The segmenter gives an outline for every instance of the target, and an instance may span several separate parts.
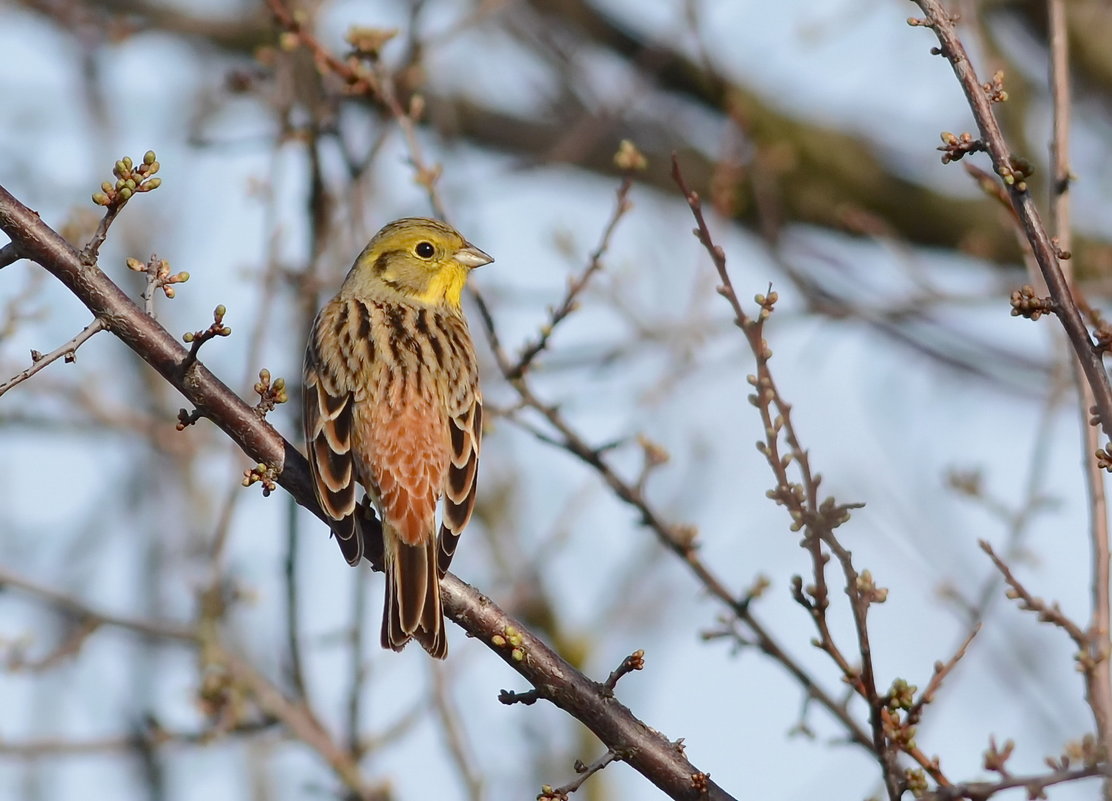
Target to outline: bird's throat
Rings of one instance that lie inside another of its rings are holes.
[[[419,301],[432,305],[446,304],[456,308],[461,307],[461,295],[466,282],[468,270],[461,265],[453,264],[447,264],[432,277],[424,292],[420,293],[416,296]]]

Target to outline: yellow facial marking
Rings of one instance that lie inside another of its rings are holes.
[[[415,296],[419,301],[430,304],[447,303],[456,308],[460,307],[462,292],[467,279],[468,269],[454,261],[449,260],[443,264],[431,278],[425,291]]]

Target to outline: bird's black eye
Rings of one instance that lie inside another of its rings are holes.
[[[417,256],[423,259],[429,259],[435,254],[435,248],[429,241],[420,241],[415,248],[415,252]]]

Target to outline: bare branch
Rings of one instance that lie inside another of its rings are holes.
[[[485,783],[469,745],[470,741],[460,715],[452,700],[448,683],[448,673],[435,663],[432,667],[432,695],[433,705],[442,725],[442,729],[454,764],[462,784],[466,788],[468,801],[481,801],[485,796]]]
[[[106,325],[101,319],[97,318],[78,334],[70,340],[47,354],[32,353],[33,364],[7,381],[0,385],[0,397],[15,386],[27,380],[53,362],[62,357],[68,364],[76,360],[76,351],[85,342],[97,333],[106,329]]]
[[[49,606],[60,612],[78,619],[93,621],[97,624],[124,629],[146,636],[188,642],[194,642],[198,636],[191,627],[171,621],[158,621],[119,615],[96,609],[74,597],[32,581],[0,566],[0,588],[12,588],[46,602]]]
[[[1093,394],[1098,420],[1106,437],[1112,440],[1112,387],[1059,263],[1058,249],[1053,244],[1025,182],[1028,168],[1011,153],[992,108],[992,101],[979,80],[955,28],[953,19],[938,0],[914,0],[927,16],[926,20],[915,22],[933,29],[941,46],[939,50],[949,61],[965,94],[996,172],[1004,181],[1010,199],[1043,277],[1058,308],[1057,316],[1063,326]]]
[[[1015,776],[996,782],[966,782],[936,789],[920,796],[921,801],[958,801],[963,798],[972,801],[984,801],[1003,791],[1023,787],[1027,793],[1027,797],[1032,799],[1045,797],[1042,793],[1048,787],[1091,777],[1102,776],[1107,777],[1112,776],[1112,766],[1102,764],[1058,771],[1040,776]]]
[[[1088,651],[1088,636],[1079,626],[1065,615],[1057,604],[1049,605],[1041,599],[1032,595],[1011,571],[1007,564],[1001,560],[987,541],[979,539],[978,543],[982,550],[989,556],[1010,589],[1010,596],[1018,600],[1022,609],[1037,613],[1040,621],[1052,623],[1064,631],[1084,654]]]
[[[1093,668],[1085,671],[1087,696],[1100,740],[1106,752],[1112,753],[1112,645],[1109,638],[1112,627],[1112,554],[1109,543],[1108,510],[1103,470],[1092,458],[1084,461],[1089,520],[1092,608],[1088,630],[1089,647],[1087,657]],[[1064,0],[1049,0],[1048,13],[1050,56],[1050,78],[1053,112],[1051,155],[1053,177],[1049,200],[1051,228],[1058,251],[1070,251],[1072,247],[1072,223],[1070,201],[1071,172],[1069,151],[1071,106],[1069,43]],[[1100,450],[1099,434],[1089,423],[1089,414],[1095,403],[1093,390],[1085,380],[1075,358],[1073,362],[1075,380],[1079,394],[1083,454],[1093,454]],[[1072,260],[1065,260],[1063,270],[1068,281],[1073,282]],[[1112,801],[1112,782],[1106,782],[1103,791],[1105,801]],[[1102,325],[1097,325],[1098,346],[1102,344]]]
[[[537,801],[568,801],[568,797],[579,789],[587,779],[613,762],[620,760],[620,756],[609,749],[604,755],[594,762],[587,765],[577,760],[574,767],[579,777],[568,783],[556,788],[546,785],[542,787],[541,792],[537,797]]]
[[[981,629],[981,625],[977,624],[969,633],[954,654],[948,661],[935,663],[931,680],[907,713],[906,722],[911,725],[916,725],[921,718],[923,709],[932,702],[940,689],[944,680],[966,654],[968,649]]]
[[[540,353],[547,347],[550,338],[558,325],[577,308],[577,298],[586,287],[593,275],[602,268],[602,259],[609,247],[610,241],[617,226],[623,216],[632,206],[628,199],[629,192],[632,186],[632,179],[626,176],[617,191],[617,198],[614,209],[597,246],[591,254],[586,267],[581,273],[570,280],[566,294],[560,304],[552,309],[550,317],[535,340],[524,347],[517,361],[506,374],[507,379],[513,380],[521,377]]]
[[[214,651],[211,656],[214,662],[227,669],[233,681],[247,692],[263,711],[282,723],[295,736],[316,751],[329,765],[340,779],[364,801],[389,798],[387,791],[365,779],[357,762],[350,753],[333,740],[327,730],[314,715],[309,707],[287,698],[283,692],[245,660],[225,649],[212,645]]]

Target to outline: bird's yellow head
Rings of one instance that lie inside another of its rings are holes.
[[[462,291],[470,270],[493,261],[491,257],[471,244],[449,225],[436,220],[425,218],[403,218],[388,224],[375,235],[356,260],[341,290],[341,296],[377,296],[433,305],[460,306]]]

